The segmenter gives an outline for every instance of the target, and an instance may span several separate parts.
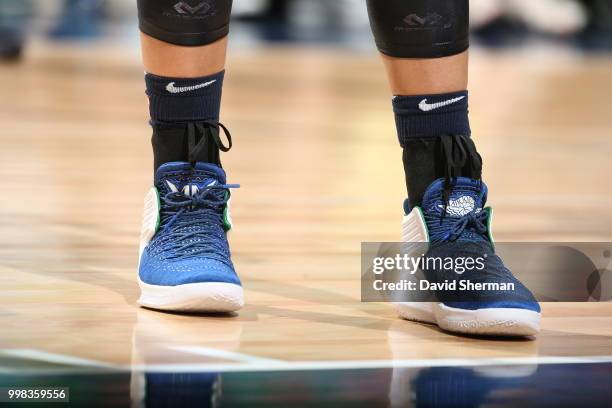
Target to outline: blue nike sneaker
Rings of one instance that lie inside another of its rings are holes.
[[[241,283],[234,269],[226,235],[232,227],[229,209],[230,189],[239,186],[226,184],[226,176],[223,169],[213,164],[198,162],[193,167],[188,163],[174,162],[163,164],[156,172],[154,185],[146,196],[140,247],[139,284],[141,290],[140,305],[149,308],[172,311],[197,312],[231,312],[240,309],[244,303]]]
[[[446,188],[444,179],[437,180],[430,185],[424,195],[421,207],[409,208],[403,222],[403,242],[428,242],[428,249],[424,258],[422,273],[427,280],[438,284],[446,282],[469,282],[475,286],[466,286],[461,290],[436,286],[434,293],[437,302],[411,302],[395,303],[400,316],[406,319],[437,324],[441,328],[452,332],[466,334],[510,336],[531,336],[539,333],[540,321],[540,306],[530,291],[514,277],[495,253],[491,230],[492,209],[485,207],[487,196],[487,186],[481,181],[458,176]],[[481,267],[468,270],[455,266],[445,269],[438,260],[456,260],[461,258],[479,260]]]

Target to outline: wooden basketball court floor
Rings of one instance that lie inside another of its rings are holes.
[[[151,181],[152,166],[142,73],[137,52],[100,46],[86,47],[35,45],[21,64],[0,65],[0,369],[4,373],[90,367],[178,372],[198,370],[243,371],[409,366],[472,365],[612,361],[612,303],[544,303],[541,335],[535,340],[484,339],[449,335],[432,326],[401,321],[387,303],[360,303],[360,242],[398,240],[404,193],[400,151],[396,139],[385,77],[378,56],[317,49],[259,48],[231,53],[226,81],[222,119],[234,136],[234,149],[223,157],[232,183],[241,183],[232,200],[235,228],[231,236],[235,264],[245,286],[247,305],[240,313],[229,316],[178,315],[145,310],[137,307],[136,260],[142,201]],[[491,189],[490,203],[496,208],[496,236],[499,241],[612,241],[612,99],[612,57],[590,57],[556,51],[504,52],[474,51],[471,68],[471,116],[475,137],[485,159],[485,177]]]

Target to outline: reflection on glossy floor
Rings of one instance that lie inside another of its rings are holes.
[[[206,366],[223,371],[299,367],[316,368],[340,362],[347,367],[389,366],[392,359],[409,366],[411,360],[440,359],[446,364],[458,359],[540,357],[544,360],[567,356],[612,356],[612,304],[545,304],[542,335],[535,341],[489,340],[446,335],[433,327],[398,320],[389,305],[359,303],[359,242],[398,239],[403,191],[400,150],[397,145],[383,71],[376,56],[307,50],[266,49],[235,54],[230,62],[222,117],[234,136],[235,148],[223,158],[232,182],[243,184],[233,197],[234,232],[231,238],[236,266],[245,283],[248,305],[235,316],[184,316],[158,313],[137,308],[136,254],[142,200],[151,180],[151,159],[142,76],[137,54],[105,49],[35,48],[21,65],[1,66],[0,121],[2,128],[0,156],[0,309],[2,368],[11,369],[29,360],[28,368],[47,369],[49,364],[152,368],[173,372]],[[475,52],[471,77],[473,129],[486,161],[486,179],[491,187],[491,204],[496,207],[497,240],[612,240],[611,183],[612,120],[609,93],[612,80],[612,59],[557,55],[544,60],[532,55],[510,54],[491,55]]]
[[[609,407],[609,380],[612,373],[612,364],[571,364],[469,367],[418,367],[374,368],[346,370],[315,370],[284,372],[186,372],[178,373],[102,371],[85,375],[73,372],[51,376],[19,377],[22,386],[57,385],[70,388],[70,406],[97,407],[279,407],[347,406],[356,407],[451,407],[455,408],[488,407]],[[0,386],[13,385],[16,379],[0,374]]]

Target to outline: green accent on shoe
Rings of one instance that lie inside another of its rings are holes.
[[[491,207],[487,207],[483,210],[487,212],[487,231],[489,239],[493,247],[494,250],[495,248],[495,241],[492,234],[492,228],[493,208]]]
[[[229,202],[231,195],[229,191],[226,192],[227,196],[226,197],[227,201],[223,213],[223,227],[225,230],[227,232],[231,230],[233,226],[231,217],[229,207],[230,202]]]

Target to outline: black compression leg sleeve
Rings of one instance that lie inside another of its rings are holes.
[[[403,58],[437,58],[458,54],[466,50],[469,45],[469,0],[367,0],[370,23],[378,49],[384,54],[394,57]]]
[[[146,34],[162,41],[183,46],[203,46],[216,41],[226,36],[229,31],[229,24],[232,5],[232,0],[181,0],[138,0],[138,9],[140,30]]]

